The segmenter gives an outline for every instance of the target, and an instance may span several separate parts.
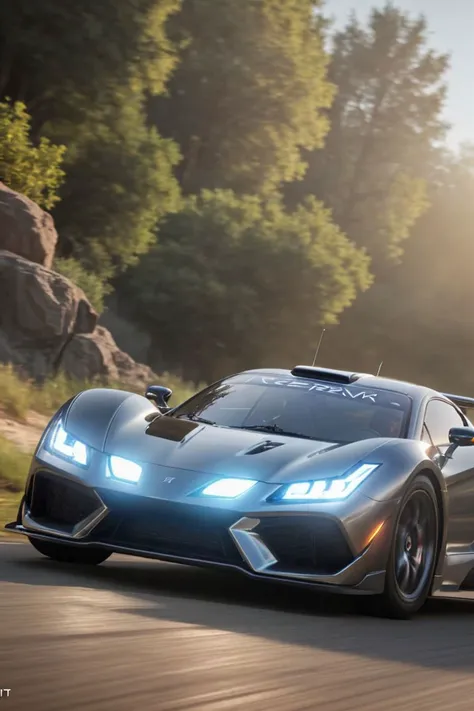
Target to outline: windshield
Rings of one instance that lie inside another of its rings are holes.
[[[306,379],[259,375],[232,377],[206,389],[170,413],[171,417],[184,417],[198,419],[222,426],[258,430],[309,438],[326,442],[345,443],[373,437],[405,437],[411,402],[408,397],[392,391],[349,385],[334,385]]]

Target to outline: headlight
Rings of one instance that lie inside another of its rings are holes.
[[[135,462],[116,456],[110,456],[109,461],[110,474],[117,479],[131,483],[136,483],[139,481],[142,471],[142,467]]]
[[[209,485],[201,492],[203,495],[216,497],[231,498],[235,498],[243,494],[252,488],[258,481],[253,480],[233,478],[225,478],[216,481]]]
[[[89,454],[87,446],[82,442],[76,439],[65,431],[61,420],[54,426],[49,445],[51,450],[55,453],[81,466],[87,466],[89,459]]]
[[[283,494],[280,498],[283,500],[313,501],[324,500],[341,500],[345,499],[374,471],[381,465],[379,464],[362,464],[343,478],[305,482],[291,484],[285,488]]]

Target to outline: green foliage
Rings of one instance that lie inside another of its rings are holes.
[[[12,366],[8,364],[0,364],[0,399],[2,411],[7,415],[20,419],[24,419],[26,415],[29,405],[29,388],[27,382],[21,381]]]
[[[397,259],[402,255],[404,244],[417,220],[427,207],[425,181],[433,159],[433,147],[443,136],[445,127],[440,118],[445,92],[443,80],[448,64],[448,58],[427,49],[427,27],[424,19],[414,19],[388,4],[383,10],[373,10],[368,27],[362,27],[354,16],[346,27],[334,36],[334,47],[329,76],[337,86],[337,96],[329,113],[331,128],[324,150],[309,155],[310,167],[303,183],[290,186],[288,193],[293,202],[308,194],[317,194],[333,211],[335,220],[358,245],[367,247],[374,260],[376,269],[385,268],[387,259]]]
[[[34,146],[30,139],[30,118],[23,103],[2,102],[0,106],[0,180],[12,189],[22,193],[46,209],[51,209],[59,199],[57,193],[63,181],[65,174],[61,167],[65,150],[64,146],[53,145],[49,140],[43,137],[39,142],[38,146]]]
[[[61,372],[55,377],[47,380],[40,385],[20,376],[12,366],[0,363],[0,394],[1,412],[21,422],[25,422],[29,411],[33,410],[40,414],[50,416],[64,403],[79,392],[96,387],[101,387],[105,384],[101,382],[81,381],[70,378]],[[159,378],[160,382],[173,389],[172,403],[176,405],[192,396],[197,391],[190,383],[168,373],[163,373]],[[107,387],[122,389],[123,384],[117,383],[106,383]],[[128,382],[124,389],[131,390]],[[139,394],[143,394],[140,390]]]
[[[175,144],[160,137],[155,129],[145,126],[141,102],[132,92],[124,92],[117,100],[117,104],[97,110],[69,139],[70,159],[66,164],[68,179],[62,191],[62,201],[54,214],[61,240],[59,247],[61,256],[71,256],[80,260],[85,269],[96,274],[104,281],[135,262],[137,256],[146,252],[154,241],[156,227],[161,217],[179,207],[179,187],[172,171],[180,156]]]
[[[163,91],[166,80],[176,61],[174,49],[165,32],[165,24],[170,15],[180,8],[180,0],[86,0],[79,3],[75,0],[42,0],[36,3],[29,0],[2,0],[0,7],[0,95],[9,95],[24,102],[34,110],[37,126],[52,118],[61,119],[71,111],[73,98],[81,97],[75,108],[82,111],[100,103],[107,103],[118,86],[133,83],[137,89],[158,93]]]
[[[238,197],[230,191],[203,191],[202,195],[187,198],[183,211],[168,218],[162,228],[160,242],[127,278],[124,294],[124,308],[133,304],[133,316],[152,336],[157,361],[184,370],[190,378],[210,380],[232,369],[273,362],[290,363],[311,353],[321,325],[336,322],[338,316],[371,281],[368,258],[353,246],[331,221],[330,215],[317,200],[310,199],[292,214],[285,211],[280,201],[275,199],[263,203],[255,196]]]
[[[61,257],[78,259],[86,272],[96,273],[103,283],[132,262],[136,256],[145,252],[153,241],[160,217],[176,205],[179,191],[171,170],[180,158],[177,147],[146,126],[145,95],[164,91],[166,81],[176,62],[175,50],[166,33],[166,21],[180,6],[180,0],[100,0],[87,0],[79,4],[74,0],[30,2],[26,0],[5,0],[0,7],[0,99],[7,91],[14,98],[22,98],[31,112],[33,136],[68,145],[64,166],[66,179],[60,193],[61,201],[53,213],[59,232],[58,252]]]
[[[468,363],[472,352],[472,306],[474,291],[471,266],[474,259],[474,244],[472,240],[472,225],[474,221],[474,165],[471,154],[467,152],[457,159],[452,156],[439,156],[440,164],[430,191],[430,207],[419,221],[408,243],[402,263],[390,270],[344,314],[340,327],[326,341],[326,355],[334,365],[372,372],[384,360],[383,371],[387,376],[410,380],[450,392],[474,393],[474,382],[470,369],[460,366],[463,362]]]
[[[23,491],[31,459],[31,455],[20,450],[6,438],[0,436],[0,513],[2,510],[2,499],[6,491],[19,493]]]
[[[91,272],[86,271],[82,263],[75,259],[71,258],[66,259],[62,258],[56,258],[52,268],[67,278],[82,289],[96,311],[100,314],[104,309],[104,298],[112,292],[112,287],[107,283],[101,280],[99,276]]]
[[[282,181],[290,181],[303,175],[305,166],[301,158],[300,148],[313,149],[321,147],[329,124],[321,112],[331,104],[333,88],[326,79],[328,57],[324,50],[322,22],[315,11],[319,3],[308,0],[185,0],[180,13],[171,18],[170,35],[181,47],[180,62],[169,83],[167,94],[151,102],[151,117],[161,132],[177,141],[184,153],[178,174],[185,193],[197,193],[200,189],[230,188],[240,193],[269,192]]]

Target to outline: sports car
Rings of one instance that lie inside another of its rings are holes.
[[[156,384],[149,387],[144,395],[102,387],[83,391],[63,405],[48,424],[34,454],[17,519],[5,528],[26,536],[37,551],[56,561],[94,565],[102,563],[114,552],[241,572],[255,579],[311,586],[316,590],[374,596],[382,615],[406,619],[421,608],[429,596],[440,590],[458,590],[469,584],[474,562],[474,429],[466,414],[474,399],[445,394],[420,386],[372,375],[300,365],[291,369],[252,369],[219,380],[176,407],[169,407],[170,389]]]

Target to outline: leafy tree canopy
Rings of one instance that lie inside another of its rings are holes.
[[[179,8],[181,0],[127,0],[120,2],[113,0],[60,0],[43,0],[35,2],[28,0],[3,0],[0,4],[0,96],[8,95],[25,103],[39,126],[45,120],[65,115],[72,95],[83,97],[79,108],[83,109],[98,102],[106,102],[118,85],[134,83],[135,87],[155,93],[161,92],[176,60],[174,49],[165,32],[165,24],[169,16]]]
[[[180,145],[184,157],[177,174],[185,193],[197,193],[200,189],[230,188],[240,193],[269,191],[282,181],[290,181],[304,174],[304,164],[301,159],[301,148],[314,149],[321,147],[328,128],[328,122],[321,112],[331,104],[334,89],[326,79],[328,57],[323,47],[323,27],[314,0],[189,0],[185,0],[180,13],[171,17],[169,34],[180,48],[180,62],[169,83],[167,95],[151,101],[150,118],[164,135],[171,137]]]
[[[145,126],[142,102],[131,92],[118,97],[116,105],[97,108],[79,128],[74,127],[68,140],[70,160],[66,163],[67,180],[61,193],[62,199],[54,214],[61,239],[60,256],[78,258],[86,270],[108,279],[134,263],[139,255],[144,254],[155,241],[157,223],[168,212],[178,209],[180,198],[179,187],[173,175],[173,166],[179,161],[179,151],[174,143],[160,137],[154,128]],[[60,129],[63,136],[72,128],[68,124]]]
[[[467,148],[459,158],[449,155],[439,156],[439,166],[430,189],[430,207],[419,221],[407,246],[402,263],[388,271],[383,281],[376,282],[342,317],[341,324],[325,339],[326,357],[338,366],[372,371],[384,360],[383,372],[388,376],[410,380],[448,391],[459,391],[468,394],[472,391],[472,377],[469,368],[459,367],[463,362],[468,364],[472,350],[472,305],[474,294],[471,265],[474,259],[474,243],[472,239],[472,226],[474,222],[474,150]]]
[[[58,200],[58,191],[64,179],[65,174],[61,167],[66,147],[52,144],[49,140],[43,137],[37,147],[32,144],[30,138],[30,118],[26,111],[25,105],[19,102],[14,103],[4,102],[0,104],[0,180],[12,189],[24,194],[45,209],[51,209]]]
[[[427,208],[426,177],[435,155],[434,151],[446,128],[440,118],[446,90],[443,82],[449,59],[427,48],[427,25],[424,19],[413,19],[390,4],[379,10],[373,10],[368,27],[363,27],[354,16],[346,27],[335,35],[329,77],[337,85],[337,94],[329,113],[331,128],[324,151],[312,153],[309,157],[309,169],[303,182],[289,187],[288,193],[291,203],[307,194],[315,194],[333,209],[334,219],[358,245],[367,247],[374,259],[376,271],[384,267],[385,261],[400,258],[404,244],[417,220]]]
[[[313,197],[290,215],[276,198],[263,203],[255,196],[238,197],[230,191],[203,191],[201,195],[188,198],[182,211],[167,218],[161,230],[159,242],[126,279],[126,286],[122,292],[124,309],[133,304],[131,312],[136,323],[146,328],[154,340],[152,349],[158,362],[182,368],[188,377],[209,380],[235,368],[303,360],[313,351],[321,325],[336,322],[339,315],[371,282],[368,258],[349,241],[331,221],[329,213]]]

